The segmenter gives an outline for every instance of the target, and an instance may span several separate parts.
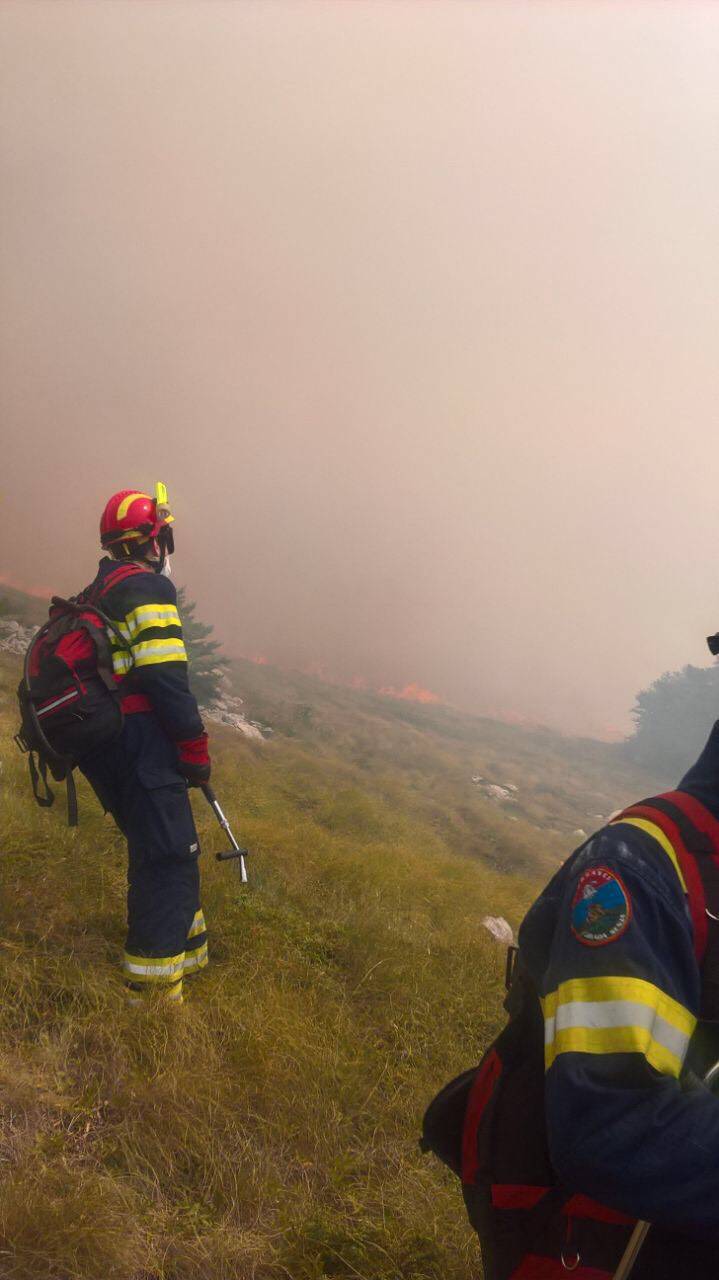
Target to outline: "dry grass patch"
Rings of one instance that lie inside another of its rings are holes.
[[[40,812],[28,792],[23,762],[11,746],[0,748],[3,787],[0,817],[0,1102],[3,1122],[0,1143],[0,1277],[4,1280],[354,1280],[473,1280],[479,1273],[477,1250],[452,1179],[418,1153],[416,1142],[424,1105],[445,1079],[478,1058],[500,1022],[503,955],[478,923],[487,912],[517,921],[533,892],[530,882],[496,873],[477,859],[458,857],[435,823],[402,801],[396,778],[375,788],[346,759],[321,756],[293,740],[258,749],[220,732],[215,785],[236,828],[253,850],[250,892],[241,891],[236,874],[210,857],[222,840],[207,807],[194,803],[203,842],[204,905],[210,929],[212,966],[187,984],[187,1003],[178,1009],[127,1010],[118,973],[124,933],[124,853],[121,841],[82,787],[80,829],[69,832],[61,811]]]

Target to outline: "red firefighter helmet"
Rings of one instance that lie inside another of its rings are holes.
[[[171,553],[172,532],[169,526],[174,520],[167,505],[166,491],[163,486],[157,485],[158,493],[156,497],[134,490],[124,490],[112,495],[102,514],[100,525],[100,538],[103,547],[110,548],[122,543],[144,542],[160,538],[161,533],[165,535],[161,540],[165,542],[167,552]]]

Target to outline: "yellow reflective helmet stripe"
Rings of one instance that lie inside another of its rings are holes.
[[[138,530],[130,529],[122,531],[122,541],[127,542],[133,540],[141,540],[146,538],[145,534]]]
[[[656,1069],[676,1077],[680,1073],[696,1020],[691,1012],[655,985],[643,979],[610,976],[568,980],[542,1000],[545,1023],[545,1065],[548,1070],[557,1057],[563,1052],[582,1052],[596,1054],[627,1052],[641,1053]]]
[[[117,509],[116,517],[120,520],[126,516],[132,503],[139,498],[151,501],[150,495],[139,492],[134,492],[129,494],[122,500]]]
[[[657,841],[672,862],[684,893],[687,894],[687,887],[676,852],[665,832],[656,824],[647,819],[636,817],[628,817],[617,820],[609,825],[632,825],[644,831]]]

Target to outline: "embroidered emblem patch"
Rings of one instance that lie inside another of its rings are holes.
[[[590,868],[581,876],[572,902],[571,913],[571,929],[579,941],[588,946],[599,946],[607,944],[623,934],[631,918],[631,905],[628,892],[617,874],[605,866]]]

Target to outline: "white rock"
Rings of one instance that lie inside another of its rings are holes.
[[[484,789],[488,797],[497,800],[505,800],[511,798],[511,792],[506,788],[497,784],[487,784]]]
[[[496,941],[505,945],[512,945],[514,942],[513,930],[507,921],[502,917],[498,917],[486,916],[481,922],[482,926],[494,937]]]
[[[583,839],[587,839],[587,833],[581,828],[577,828],[579,829],[574,830],[572,834],[576,837],[579,837]]]
[[[241,733],[248,738],[263,741],[265,734],[264,729],[248,721],[241,710],[242,700],[238,698],[227,698],[214,703],[209,707],[201,708],[202,714],[207,720],[228,725]]]
[[[484,781],[482,775],[473,775],[471,779],[472,783],[479,784]]]

